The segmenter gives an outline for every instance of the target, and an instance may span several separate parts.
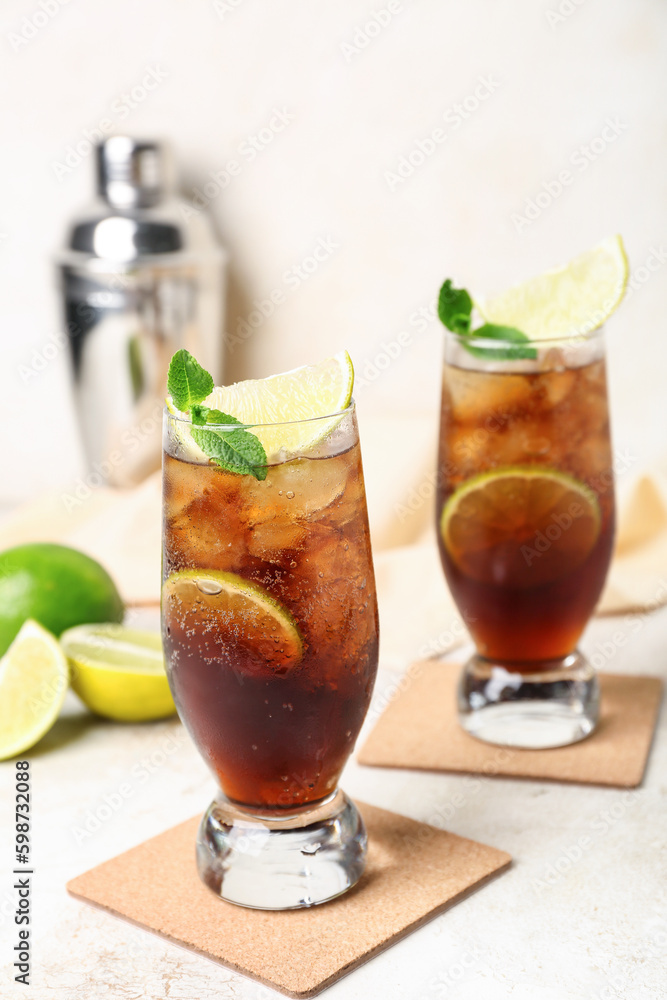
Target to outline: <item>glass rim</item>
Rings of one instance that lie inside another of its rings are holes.
[[[266,428],[305,424],[342,418],[355,411],[355,400],[353,399],[345,409],[314,417],[300,418],[292,420],[279,420],[270,422],[241,424],[223,424],[225,423],[200,425],[193,424],[190,415],[171,412],[165,404],[163,408],[163,413],[167,418],[179,423],[216,431],[223,430],[231,431],[243,429]]]
[[[467,344],[483,350],[491,350],[499,348],[533,347],[537,349],[542,349],[554,347],[574,347],[593,342],[604,335],[604,323],[589,332],[564,334],[558,337],[548,338],[528,338],[527,340],[518,342],[487,337],[476,337],[470,334],[461,334],[445,328],[446,339],[450,337],[463,346]],[[506,360],[523,360],[509,358]]]

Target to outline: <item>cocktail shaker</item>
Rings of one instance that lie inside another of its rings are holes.
[[[215,239],[209,218],[198,208],[175,196],[170,152],[165,144],[116,135],[107,138],[96,147],[97,200],[71,224],[64,249],[56,257],[72,366],[74,391],[89,474],[120,487],[134,484],[159,467],[162,414],[170,358],[178,348],[187,348],[221,385],[223,374],[223,311],[227,255]]]

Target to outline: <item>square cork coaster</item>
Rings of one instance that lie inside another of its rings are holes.
[[[366,765],[420,769],[572,782],[627,788],[637,787],[642,781],[656,724],[663,686],[659,677],[599,674],[601,699],[599,724],[593,734],[579,743],[553,749],[527,750],[496,746],[475,739],[462,729],[457,720],[456,689],[462,664],[427,660],[412,665],[408,673],[409,682],[388,706],[358,754],[358,761]]]
[[[277,912],[254,910],[223,902],[199,880],[195,865],[195,839],[200,817],[193,818],[104,863],[67,883],[70,894],[99,906],[291,996],[309,998],[507,869],[512,860],[507,853],[363,803],[357,803],[367,827],[369,842],[366,870],[358,884],[345,895],[328,903],[307,909]]]

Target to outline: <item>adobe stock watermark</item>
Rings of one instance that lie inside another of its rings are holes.
[[[460,101],[447,108],[442,114],[442,120],[447,128],[440,125],[433,128],[427,135],[415,140],[408,152],[399,156],[394,170],[386,170],[383,175],[390,191],[394,192],[408,181],[420,167],[424,165],[442,146],[451,134],[459,129],[501,86],[500,81],[489,74],[479,76],[474,89]]]
[[[434,994],[436,998],[444,998],[451,994],[451,990],[460,985],[463,980],[469,978],[471,972],[480,970],[482,960],[482,951],[474,945],[461,953],[457,961],[453,963],[445,969],[439,971],[428,983],[428,987]]]
[[[457,783],[457,788],[447,800],[438,802],[434,807],[425,825],[420,826],[416,833],[406,835],[406,848],[415,848],[418,844],[431,839],[433,834],[429,827],[446,830],[458,812],[467,806],[482,790],[487,782],[505,771],[508,764],[516,757],[518,750],[508,747],[494,747],[493,756],[485,760],[479,771],[479,776],[465,775],[461,782]]]
[[[138,761],[132,768],[127,780],[123,781],[113,790],[103,795],[97,805],[87,810],[81,822],[70,827],[70,832],[77,845],[94,835],[122,809],[127,801],[133,797],[168,761],[176,753],[189,742],[189,737],[183,726],[175,729],[174,735],[169,734],[161,740],[160,745]]]
[[[236,11],[246,0],[212,0],[212,5],[220,21],[223,21],[227,15]]]
[[[150,412],[135,424],[123,430],[120,436],[120,447],[110,451],[104,460],[93,462],[90,470],[76,480],[72,491],[61,493],[60,498],[68,514],[81,506],[92,497],[95,491],[108,485],[110,478],[144,446],[147,440],[154,437],[162,422],[163,405],[159,400]]]
[[[462,644],[469,637],[464,619],[456,615],[448,629],[444,630],[436,637],[423,644],[418,651],[418,660],[410,664],[405,672],[395,681],[390,682],[381,693],[374,694],[366,718],[377,719],[382,715],[386,709],[400,694],[405,692],[422,673],[426,662],[430,659],[434,659]]]
[[[560,0],[560,2],[555,9],[554,7],[544,12],[549,26],[554,27],[564,22],[584,4],[587,0]]]
[[[633,961],[644,970],[644,965],[647,961],[656,960],[661,962],[660,973],[664,964],[664,954],[667,943],[667,922],[659,916],[652,919],[653,926],[649,932],[648,939],[637,943],[633,949]],[[621,967],[618,971],[608,971],[604,973],[607,984],[600,991],[590,998],[590,1000],[626,1000],[628,993],[627,970]],[[665,976],[661,974],[661,984]]]
[[[601,809],[589,822],[587,826],[588,832],[580,834],[569,844],[561,850],[557,858],[547,863],[544,867],[540,877],[532,880],[532,888],[541,893],[562,882],[607,833],[619,823],[635,806],[642,794],[641,790],[624,791],[611,806]]]
[[[33,12],[22,19],[20,26],[16,31],[12,31],[7,34],[7,39],[15,52],[20,50],[37,36],[42,29],[48,25],[64,6],[68,4],[71,0],[39,0],[37,7]]]
[[[345,59],[349,63],[366,49],[371,43],[376,38],[389,26],[396,14],[402,12],[403,8],[401,0],[389,0],[386,6],[374,11],[369,19],[362,24],[357,26],[352,37],[351,41],[341,42],[339,47]]]
[[[458,437],[452,449],[451,457],[443,461],[439,468],[427,472],[419,484],[410,488],[403,502],[395,502],[393,512],[401,524],[422,509],[424,505],[433,499],[437,489],[439,476],[443,482],[448,478],[457,477],[461,471],[461,465],[466,465],[475,460],[488,445],[492,436],[507,427],[512,418],[512,414],[498,409],[493,409],[486,414],[482,423],[463,437]]]
[[[660,579],[653,597],[642,610],[627,615],[624,619],[622,624],[608,639],[597,642],[592,650],[587,653],[587,658],[596,671],[600,671],[604,669],[620,650],[628,644],[632,636],[642,631],[652,613],[667,604],[667,581]]]
[[[429,326],[437,317],[437,303],[434,298],[429,304],[419,306],[410,313],[406,327],[391,339],[382,341],[374,355],[359,366],[355,378],[355,394],[358,394],[379,379],[408,348],[412,346],[415,341],[415,335],[425,332]]]
[[[31,348],[31,359],[29,364],[18,364],[17,369],[22,381],[26,383],[37,377],[49,366],[50,362],[59,356],[68,347],[68,337],[66,333],[58,331],[49,335],[46,342],[39,348]],[[67,329],[73,333],[77,328],[75,324],[69,323]]]
[[[115,130],[117,124],[125,120],[138,107],[168,78],[168,73],[158,64],[147,67],[140,81],[113,101],[110,107],[110,114],[101,118],[95,126],[83,129],[81,138],[66,147],[62,159],[52,161],[51,168],[57,180],[61,182],[90,155],[94,147]]]
[[[249,339],[280,306],[286,302],[289,295],[300,288],[302,284],[311,278],[339,250],[341,245],[330,233],[325,237],[320,237],[306,256],[283,272],[280,286],[273,289],[264,297],[253,299],[252,308],[245,318],[241,317],[237,320],[235,330],[227,335],[226,345],[232,352],[237,346]]]
[[[531,544],[521,544],[520,552],[529,567],[544,554],[568,532],[579,519],[590,513],[590,505],[588,508],[578,501],[573,500],[566,510],[551,513],[548,524],[542,529],[535,532]],[[615,477],[623,475],[635,465],[638,458],[626,451],[615,453],[612,462],[612,467],[592,477],[588,482],[588,487],[597,496],[603,496],[613,488]]]
[[[237,156],[228,160],[222,167],[208,174],[209,179],[201,186],[193,188],[188,203],[181,206],[181,213],[186,220],[206,209],[223,191],[228,188],[234,178],[241,174],[245,165],[253,162],[261,152],[271,145],[275,138],[284,131],[295,119],[295,115],[286,108],[278,108],[274,107],[266,124],[256,131],[246,136],[237,147]]]
[[[526,199],[522,213],[516,212],[511,214],[510,219],[517,233],[521,233],[535,222],[555,201],[559,199],[574,182],[576,178],[584,172],[608,150],[630,126],[616,116],[607,118],[599,134],[595,136],[587,144],[582,144],[572,151],[568,159],[570,167],[562,169],[554,178],[542,182],[541,189],[531,198]]]
[[[73,311],[77,321],[71,321],[66,324],[65,331],[57,331],[49,335],[45,343],[40,348],[31,348],[31,361],[27,364],[18,364],[17,370],[22,380],[28,382],[37,377],[47,368],[52,361],[67,349],[70,339],[81,335],[96,318],[96,310],[89,302],[82,301],[77,303]],[[109,282],[109,290],[96,293],[99,304],[110,304],[115,290],[129,287],[130,279],[125,275],[117,274]]]
[[[632,269],[630,272],[626,289],[625,302],[637,291],[648,282],[655,273],[662,268],[667,261],[667,249],[662,245],[658,246],[650,246],[648,254],[642,263]]]

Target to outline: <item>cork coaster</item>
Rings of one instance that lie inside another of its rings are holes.
[[[275,912],[246,909],[221,901],[200,881],[195,867],[194,848],[199,817],[193,818],[104,863],[67,883],[70,894],[99,906],[294,997],[311,997],[506,869],[512,861],[507,853],[363,803],[357,803],[367,826],[369,845],[366,869],[358,885],[338,899],[310,909]]]
[[[598,674],[601,693],[600,720],[594,733],[583,741],[566,747],[538,750],[521,750],[487,744],[468,735],[457,722],[456,690],[461,664],[429,660],[413,664],[407,674],[406,684],[384,712],[358,755],[359,762],[366,765],[423,769],[552,780],[631,788],[641,784],[647,762],[661,699],[663,682],[656,677]]]

